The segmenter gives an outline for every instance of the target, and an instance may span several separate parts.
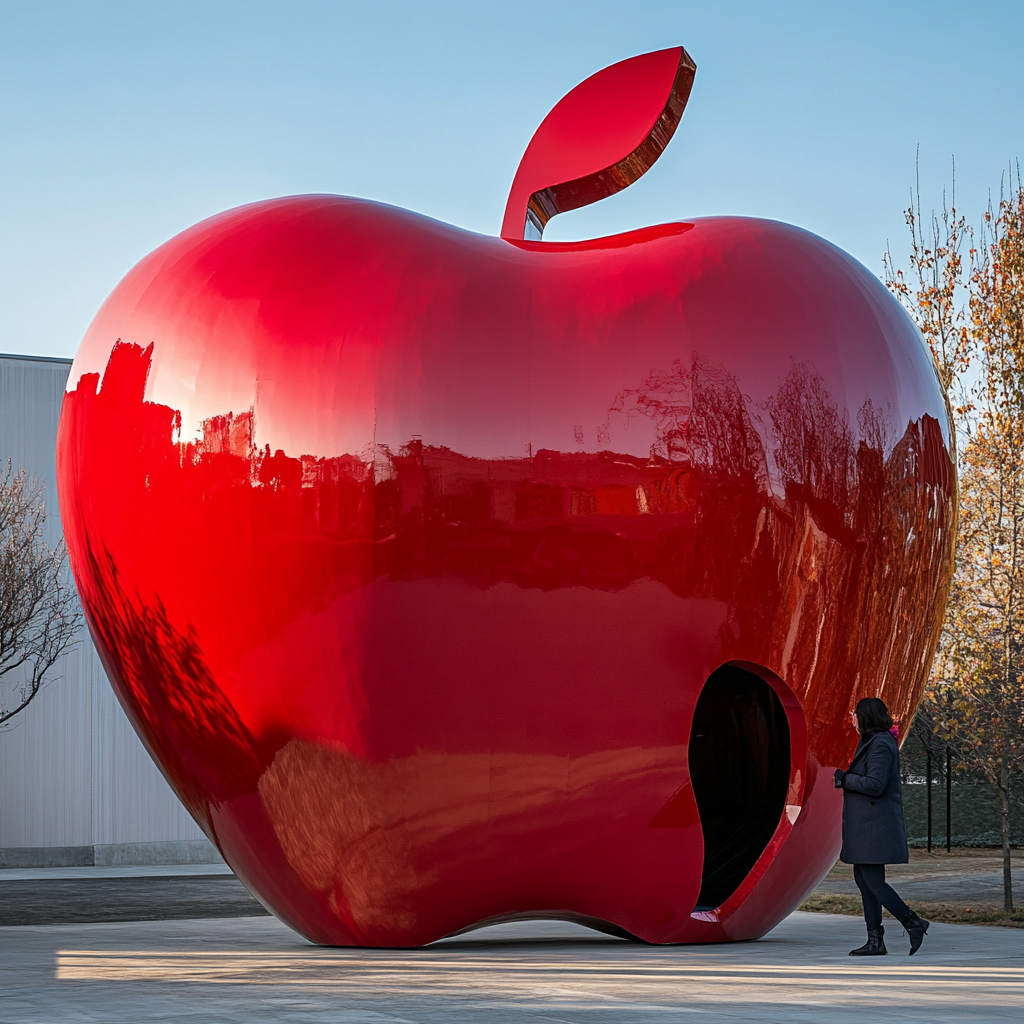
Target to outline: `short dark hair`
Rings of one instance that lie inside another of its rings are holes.
[[[891,730],[893,726],[893,720],[884,702],[878,698],[863,698],[856,706],[856,712],[860,734],[864,737]]]

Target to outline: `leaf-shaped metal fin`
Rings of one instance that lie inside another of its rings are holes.
[[[695,63],[681,46],[632,57],[599,71],[571,90],[548,114],[529,143],[517,171],[506,208],[501,235],[510,239],[540,239],[547,222],[555,215],[596,202],[628,187],[649,169],[665,149],[679,122],[693,83]]]

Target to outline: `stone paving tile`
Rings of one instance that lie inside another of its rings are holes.
[[[371,1022],[535,1024],[646,1024],[650,1022],[853,1022],[869,1015],[886,1022],[1020,1021],[1024,997],[1024,931],[934,924],[921,951],[910,960],[898,930],[891,929],[890,957],[851,961],[846,952],[862,940],[863,924],[854,918],[797,913],[760,941],[710,946],[656,947],[610,938],[567,923],[527,922],[491,927],[416,950],[337,949],[311,946],[272,918],[0,928],[0,1022],[174,1022]]]

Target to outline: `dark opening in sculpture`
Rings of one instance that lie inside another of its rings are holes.
[[[721,906],[743,881],[770,841],[784,810],[790,770],[790,743],[788,722],[780,700],[769,685],[753,673],[728,664],[715,671],[707,681],[697,702],[689,747],[689,769],[700,816],[704,842],[702,885],[695,910],[710,910]]]

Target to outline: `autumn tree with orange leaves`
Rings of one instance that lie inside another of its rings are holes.
[[[977,238],[954,207],[923,225],[919,202],[906,212],[912,238],[909,274],[896,270],[888,253],[885,262],[887,283],[915,319],[932,351],[938,373],[949,398],[956,428],[960,484],[957,562],[936,665],[919,713],[927,732],[955,746],[960,768],[994,785],[999,796],[1004,874],[1004,908],[1013,911],[1010,848],[1010,794],[1024,771],[1024,401],[1024,187],[1017,176],[1010,194],[986,212]]]

